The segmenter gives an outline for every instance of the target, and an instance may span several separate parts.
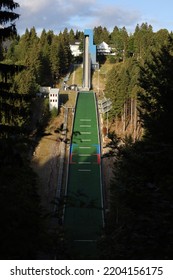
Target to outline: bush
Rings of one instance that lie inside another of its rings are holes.
[[[108,60],[109,58],[109,63],[113,64],[114,63],[116,62],[115,56],[111,56],[113,55],[109,56]]]
[[[58,115],[58,109],[56,107],[52,107],[54,108],[51,110],[51,117],[54,118]]]

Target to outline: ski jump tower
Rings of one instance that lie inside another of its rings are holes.
[[[91,87],[91,69],[94,69],[98,67],[98,65],[96,62],[96,45],[93,44],[93,30],[89,29],[85,29],[84,32],[84,48],[83,67],[83,90],[85,90],[89,91]]]

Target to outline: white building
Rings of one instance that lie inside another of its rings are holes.
[[[58,110],[59,102],[59,89],[57,88],[50,88],[49,97],[49,109],[52,110],[53,108],[57,108]]]
[[[97,45],[97,53],[101,55],[107,55],[111,54],[112,50],[112,49],[108,44],[103,41],[101,44]]]
[[[81,42],[80,40],[77,40],[72,43],[70,43],[70,48],[73,56],[76,57],[80,55],[81,53],[82,55],[82,53],[79,47]]]

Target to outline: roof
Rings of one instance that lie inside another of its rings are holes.
[[[51,88],[50,91],[50,93],[54,93],[58,94],[59,93],[59,89],[57,88]]]
[[[98,45],[96,46],[99,48],[105,48],[103,49],[108,48],[109,48],[109,45],[105,42],[104,41]]]
[[[70,45],[79,45],[81,42],[81,40],[74,40],[76,41],[72,41],[71,40]]]

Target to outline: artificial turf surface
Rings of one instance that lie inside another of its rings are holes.
[[[100,154],[100,146],[97,115],[95,97],[93,92],[79,92],[77,102],[73,128],[73,132],[70,150],[69,171],[67,191],[67,204],[65,210],[65,216],[64,221],[66,230],[70,239],[75,243],[77,247],[90,248],[95,247],[91,243],[96,241],[101,232],[103,224],[102,193],[101,175]],[[89,247],[85,244],[90,244]]]

